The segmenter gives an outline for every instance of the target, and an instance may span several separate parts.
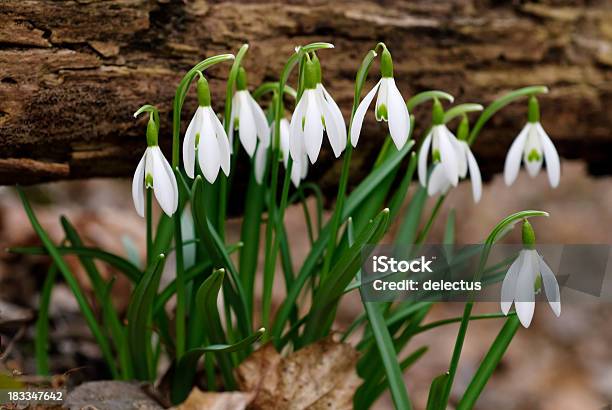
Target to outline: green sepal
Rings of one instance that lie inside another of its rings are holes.
[[[529,97],[528,106],[528,122],[533,123],[539,122],[540,120],[540,113],[539,104],[537,98],[533,95]]]
[[[384,78],[393,78],[393,64],[391,55],[387,48],[385,47],[382,52],[381,57],[381,65],[380,63],[381,76]]]
[[[158,128],[155,121],[154,116],[151,112],[148,123],[146,133],[147,145],[150,147],[157,146],[158,144]]]
[[[315,89],[316,87],[318,75],[317,73],[318,69],[316,62],[310,59],[306,58],[304,65],[304,89]]]
[[[321,83],[322,83],[322,72],[320,62],[316,53],[314,51],[312,54],[312,61],[314,64],[316,69],[315,74],[315,85]]]
[[[469,122],[468,118],[466,114],[463,114],[462,118],[459,124],[457,131],[457,136],[458,140],[462,141],[466,141],[469,135]]]
[[[535,234],[532,226],[529,221],[525,219],[522,226],[522,239],[523,245],[527,248],[533,248],[533,247],[535,243]]]
[[[439,98],[434,98],[434,101],[432,111],[432,122],[434,126],[436,125],[440,125],[444,124],[444,111],[442,105],[438,99]]]
[[[209,85],[207,79],[201,74],[197,82],[197,90],[198,104],[202,107],[206,107],[211,105],[211,98]]]
[[[247,88],[247,77],[245,69],[241,66],[238,71],[237,77],[236,80],[236,89],[239,91],[246,90]]]

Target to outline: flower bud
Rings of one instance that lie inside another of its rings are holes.
[[[146,134],[147,144],[150,147],[159,145],[158,144],[158,128],[154,120],[153,113],[151,113],[148,121]]]
[[[535,244],[535,234],[533,229],[532,226],[526,218],[523,223],[522,230],[522,240],[524,247],[532,249]]]
[[[381,59],[381,66],[380,64],[381,76],[384,78],[392,78],[393,76],[393,64],[390,52],[385,48],[382,52]]]
[[[205,77],[201,75],[197,83],[197,88],[198,104],[202,107],[206,107],[211,105],[211,98],[209,86],[208,82]]]
[[[246,90],[247,88],[247,77],[245,69],[242,67],[240,67],[237,74],[236,83],[236,89],[239,91]]]
[[[440,102],[437,98],[435,98],[433,103],[432,114],[432,122],[434,126],[437,125],[442,125],[444,122],[444,111]]]
[[[540,120],[540,112],[539,105],[538,101],[536,97],[532,95],[529,99],[528,106],[528,122],[533,123],[539,122]]]

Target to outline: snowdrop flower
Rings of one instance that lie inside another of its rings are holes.
[[[554,314],[558,317],[561,312],[560,293],[558,284],[555,275],[539,253],[533,248],[535,237],[531,224],[526,219],[523,225],[523,242],[527,249],[521,250],[517,258],[510,267],[502,283],[501,296],[501,310],[507,316],[513,302],[520,321],[525,328],[529,327],[532,320],[535,308],[535,295],[540,292],[543,285],[549,304]]]
[[[255,156],[255,179],[260,184],[263,182],[267,161],[268,146],[266,146],[260,141],[257,148]],[[289,151],[289,133],[290,123],[286,118],[282,118],[280,122],[280,145],[282,158],[285,168],[287,168],[290,154]],[[307,154],[304,153],[303,157],[299,162],[293,161],[291,173],[291,179],[295,187],[298,187],[301,181],[306,177],[308,168],[308,161]]]
[[[441,182],[443,176],[450,185],[454,186],[458,185],[460,160],[458,158],[458,151],[456,138],[447,127],[443,124],[443,111],[440,103],[436,98],[433,108],[433,126],[431,130],[425,138],[419,151],[418,164],[418,174],[421,185],[427,187],[427,164],[430,148],[432,152],[432,156],[434,163],[438,163],[441,167],[434,167],[434,172],[437,168],[436,175],[432,174],[430,181],[435,183],[433,191],[440,192],[442,187]]]
[[[212,183],[216,180],[220,167],[227,176],[230,170],[230,147],[227,135],[221,123],[211,107],[211,101],[210,92],[207,80],[200,73],[200,78],[197,83],[197,90],[199,106],[194,115],[187,129],[183,143],[183,160],[186,173],[192,179],[195,175],[195,160],[197,155],[199,166],[208,182]]]
[[[153,119],[153,115],[151,115],[147,127],[147,142],[148,146],[143,156],[137,166],[134,176],[132,186],[132,194],[135,207],[137,212],[141,217],[145,217],[145,204],[144,189],[153,189],[154,195],[163,211],[169,216],[172,216],[177,209],[178,205],[178,189],[176,179],[171,167],[158,146],[158,127]]]
[[[257,139],[265,145],[269,147],[270,129],[264,112],[251,95],[247,88],[246,71],[240,66],[236,81],[236,92],[233,97],[230,127],[230,145],[233,145],[233,133],[237,128],[240,141],[248,155],[252,157],[255,151],[257,143]]]
[[[534,178],[540,171],[543,161],[545,160],[550,185],[554,188],[558,186],[560,179],[560,162],[558,154],[551,140],[539,122],[540,118],[539,106],[535,96],[531,96],[529,102],[528,122],[523,128],[512,144],[505,160],[504,173],[504,182],[509,186],[516,180],[522,159],[529,175]]]
[[[471,182],[473,198],[476,204],[480,201],[482,193],[482,180],[480,170],[475,158],[469,146],[466,141],[469,133],[469,123],[466,115],[464,115],[458,129],[458,137],[451,139],[455,147],[458,169],[458,176],[461,180],[466,177],[469,169],[469,174]],[[438,194],[446,194],[452,185],[445,172],[444,167],[440,164],[435,165],[429,180],[428,189],[428,194],[431,196]]]
[[[322,145],[324,129],[326,131],[330,144],[336,157],[340,155],[345,148],[347,136],[345,123],[339,108],[331,96],[321,83],[321,71],[319,61],[315,54],[311,59],[307,54],[304,69],[304,92],[297,105],[291,120],[289,133],[290,137],[290,154],[296,163],[302,162],[306,153],[312,164],[316,162]]]
[[[351,140],[353,147],[357,145],[366,112],[376,94],[378,93],[375,109],[375,116],[377,121],[383,121],[388,122],[389,130],[391,136],[398,150],[402,148],[408,139],[410,128],[410,117],[406,104],[395,83],[393,75],[393,65],[390,52],[384,47],[381,58],[381,79],[363,99],[356,110],[353,119],[350,130]]]

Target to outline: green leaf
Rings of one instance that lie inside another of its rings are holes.
[[[450,94],[442,91],[435,90],[431,91],[427,91],[419,93],[415,95],[408,100],[407,105],[408,109],[411,110],[417,106],[427,101],[434,99],[434,98],[447,100],[452,103],[454,101],[454,97]]]
[[[134,264],[127,260],[118,256],[101,250],[102,249],[87,247],[66,247],[60,246],[54,248],[61,254],[83,256],[97,259],[107,263],[122,273],[135,284],[138,281],[142,275],[142,273]],[[8,252],[21,254],[40,255],[46,255],[48,252],[45,247],[15,247],[8,249]]]
[[[450,245],[454,244],[455,240],[455,210],[454,208],[449,211],[449,213],[447,217],[447,221],[444,234],[443,244]]]
[[[195,180],[193,186],[193,198],[192,211],[197,234],[202,243],[209,253],[211,258],[216,266],[226,268],[232,283],[229,287],[224,287],[225,296],[233,307],[242,334],[246,335],[251,333],[251,318],[247,309],[247,299],[238,274],[233,262],[226,250],[223,242],[207,217],[206,213],[206,209],[203,205],[203,189],[202,178],[198,175]]]
[[[449,122],[453,119],[464,114],[471,112],[475,112],[482,111],[484,107],[480,104],[468,103],[463,103],[465,104],[460,104],[452,107],[444,113],[443,120],[445,124]]]
[[[96,320],[95,316],[84,295],[79,286],[78,282],[66,264],[57,248],[39,222],[34,213],[24,193],[19,186],[17,187],[24,209],[32,226],[54,263],[62,274],[66,282],[74,295],[86,321],[95,339],[99,346],[103,356],[108,365],[112,375],[116,378],[119,376],[112,351],[109,343]]]
[[[48,270],[41,292],[40,298],[38,315],[36,323],[36,336],[34,340],[35,346],[37,370],[37,374],[43,376],[49,376],[48,351],[48,345],[49,309],[52,290],[57,276],[58,270],[56,265],[52,264]]]
[[[449,377],[448,372],[438,376],[432,381],[430,388],[426,410],[445,410],[446,404],[443,399],[443,392]]]
[[[344,292],[346,287],[356,275],[361,265],[361,252],[364,245],[377,243],[385,233],[389,223],[389,210],[385,209],[365,227],[356,239],[354,244],[345,251],[331,270],[326,280],[323,280],[313,298],[312,306],[303,336],[303,344],[307,344],[315,341],[322,337],[323,323],[327,323],[329,319],[335,312],[333,308]]]
[[[409,204],[404,218],[396,235],[395,244],[406,245],[414,244],[416,241],[417,232],[420,221],[426,200],[427,200],[427,189],[419,185]]]
[[[152,381],[155,376],[155,370],[153,366],[153,353],[151,343],[152,336],[153,306],[164,264],[165,256],[161,253],[151,264],[134,290],[131,297],[131,301],[128,307],[127,318],[128,322],[127,327],[127,337],[129,348],[132,357],[135,379],[145,381]]]
[[[246,348],[259,340],[263,335],[266,330],[262,328],[246,338],[239,341],[233,344],[216,344],[192,349],[186,352],[175,366],[172,379],[171,401],[176,404],[180,403],[187,397],[193,386],[198,363],[201,357],[206,353],[228,353],[238,351]]]
[[[505,324],[499,333],[483,360],[457,407],[457,410],[465,410],[472,409],[490,377],[502,358],[511,341],[519,328],[520,322],[517,316],[512,316],[507,319]]]
[[[318,262],[329,240],[330,228],[329,224],[323,228],[319,237],[315,242],[305,260],[292,288],[278,310],[273,326],[272,331],[273,338],[276,342],[281,339],[281,335],[293,307],[304,285],[308,279],[314,272]],[[395,169],[401,161],[409,152],[412,144],[406,144],[402,149],[396,152],[386,161],[379,167],[371,172],[352,192],[349,196],[343,208],[342,220],[348,218],[355,210],[377,187],[380,182]]]

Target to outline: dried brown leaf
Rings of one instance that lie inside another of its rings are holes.
[[[352,397],[360,383],[355,368],[359,353],[350,345],[336,342],[329,338],[308,346],[285,357],[281,357],[271,345],[266,345],[246,359],[237,370],[238,379],[242,390],[254,390],[257,394],[249,409],[286,409],[290,410],[339,409],[352,409]]]
[[[245,410],[249,404],[253,399],[255,395],[254,393],[237,392],[204,392],[195,387],[191,392],[185,402],[173,409],[178,410]]]

